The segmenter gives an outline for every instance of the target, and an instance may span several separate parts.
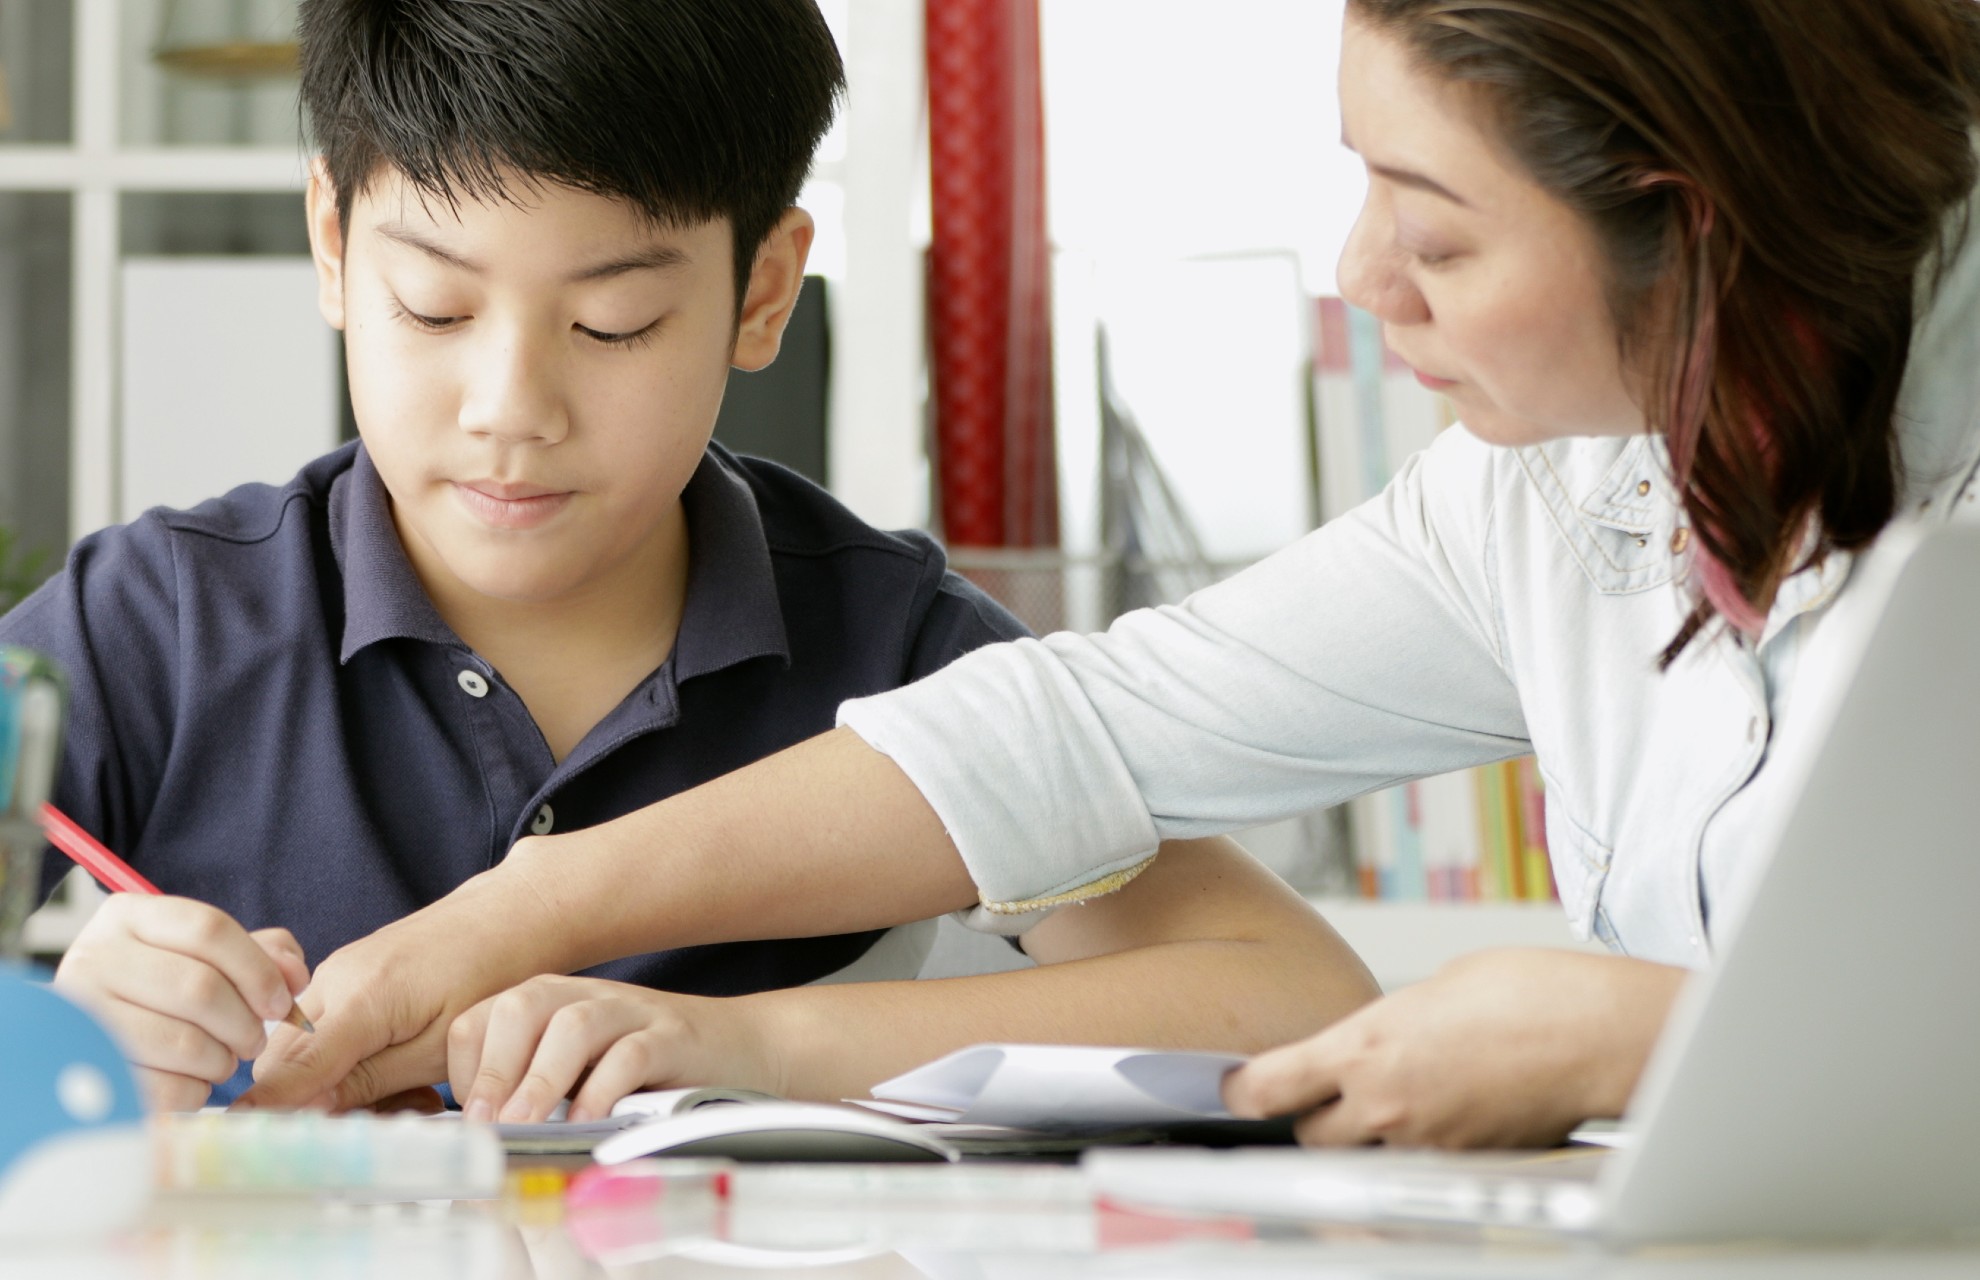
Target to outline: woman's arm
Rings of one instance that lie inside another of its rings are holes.
[[[337,951],[321,963],[300,1002],[318,1029],[311,1037],[274,1034],[243,1104],[288,1107],[325,1103],[356,1107],[445,1077],[447,1029],[455,1018],[483,999],[542,974],[567,974],[616,957],[709,942],[833,934],[888,927],[973,906],[976,891],[940,821],[898,767],[849,732],[839,729],[611,823],[565,835],[525,838],[498,865],[431,905]]]
[[[1146,874],[1117,894],[1053,914],[1023,937],[1037,969],[964,978],[803,987],[729,999],[687,997],[590,979],[542,977],[476,1006],[452,1026],[448,1073],[469,1110],[510,1120],[538,1120],[575,1088],[574,1116],[598,1115],[631,1090],[695,1084],[740,1085],[800,1098],[832,1099],[864,1095],[875,1083],[971,1043],[998,1041],[1150,1045],[1250,1052],[1312,1032],[1374,999],[1378,990],[1364,966],[1312,909],[1235,845],[1222,839],[1172,844]]]

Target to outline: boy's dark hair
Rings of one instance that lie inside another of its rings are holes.
[[[627,200],[660,225],[690,226],[725,217],[734,229],[738,306],[759,248],[797,197],[844,86],[842,62],[815,0],[301,0],[299,21],[303,108],[347,225],[354,199],[385,165],[397,170],[420,192],[444,201],[502,196],[515,175]]]

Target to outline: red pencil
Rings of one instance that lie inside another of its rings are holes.
[[[50,844],[68,856],[111,891],[161,896],[160,890],[51,803],[43,805],[44,832]],[[294,1003],[284,1021],[312,1034],[315,1027]]]

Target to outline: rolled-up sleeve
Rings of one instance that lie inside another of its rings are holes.
[[[1398,782],[1519,754],[1528,748],[1513,677],[1502,657],[1491,523],[1500,487],[1519,482],[1505,455],[1455,428],[1406,466],[1383,494],[1243,573],[1174,606],[1135,611],[1098,636],[1063,634],[984,648],[914,685],[842,706],[838,719],[901,766],[943,819],[991,913],[1026,913],[1117,889],[1150,860],[1160,840],[1223,833],[1319,808]]]

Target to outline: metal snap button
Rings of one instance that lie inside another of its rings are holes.
[[[1681,527],[1674,532],[1671,539],[1670,547],[1673,554],[1682,554],[1689,545],[1690,537],[1690,529]]]
[[[488,682],[481,674],[470,669],[464,669],[457,674],[457,682],[462,690],[475,699],[485,698],[489,690]]]
[[[1652,487],[1651,483],[1647,480],[1643,480],[1638,485],[1636,491],[1639,496],[1646,496],[1650,494]]]

